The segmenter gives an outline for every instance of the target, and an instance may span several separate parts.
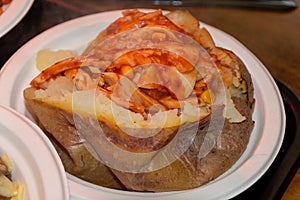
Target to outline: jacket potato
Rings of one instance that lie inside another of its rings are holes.
[[[165,14],[161,10],[145,13],[138,10],[128,10],[123,12],[123,16],[112,23],[91,42],[81,55],[60,61],[45,69],[31,81],[30,86],[24,90],[25,105],[38,124],[53,142],[64,164],[66,171],[80,178],[95,184],[116,189],[139,191],[152,191],[156,192],[182,190],[198,187],[216,178],[230,168],[240,157],[246,148],[254,125],[252,114],[254,105],[252,80],[247,68],[234,52],[216,46],[210,34],[205,28],[199,27],[199,22],[188,11],[175,11]]]

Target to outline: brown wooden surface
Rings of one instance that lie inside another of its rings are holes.
[[[295,176],[285,193],[282,199],[283,200],[299,200],[300,198],[300,169],[298,169],[298,171]]]

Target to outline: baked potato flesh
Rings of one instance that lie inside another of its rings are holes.
[[[253,88],[250,75],[242,62],[233,52],[216,46],[208,30],[199,27],[199,21],[186,11],[173,11],[164,16],[161,10],[145,13],[135,10],[129,10],[105,29],[91,42],[82,55],[60,61],[47,68],[31,81],[30,87],[24,90],[25,104],[30,112],[56,145],[67,171],[90,182],[112,188],[142,191],[167,191],[188,189],[198,187],[216,178],[234,164],[246,147],[254,124],[252,120],[253,98]],[[96,172],[96,176],[90,176]]]

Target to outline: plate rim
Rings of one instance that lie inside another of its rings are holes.
[[[43,190],[45,200],[51,200],[53,196],[56,197],[60,197],[61,199],[68,200],[70,195],[69,187],[67,179],[63,165],[59,156],[57,152],[47,136],[30,120],[26,117],[15,110],[7,106],[0,104],[0,118],[1,120],[0,125],[8,129],[8,131],[13,132],[13,136],[16,137],[24,142],[23,144],[32,152],[35,151],[28,146],[31,145],[36,145],[43,148],[42,151],[52,157],[52,160],[56,162],[50,163],[52,169],[57,169],[56,174],[60,179],[53,179],[52,184],[49,185],[49,180],[43,180],[42,179],[43,183],[38,182],[39,185],[44,186],[43,189],[51,187],[47,190]],[[22,131],[20,131],[22,127],[26,127],[27,133],[26,131],[26,136],[30,135],[34,135],[34,143],[38,140],[41,142],[39,144],[35,144],[28,138],[22,136]],[[31,158],[38,158],[37,162],[40,161],[40,162],[44,161],[40,152],[36,152]],[[48,192],[53,192],[53,185],[58,183],[61,185],[54,185],[60,188],[62,193],[58,193],[54,194]],[[43,177],[39,177],[42,178],[51,177],[54,172],[52,171],[46,175],[42,174]],[[16,153],[8,152],[2,149],[3,153],[7,153],[10,157],[10,154],[14,154]],[[11,126],[11,123],[15,123],[18,122],[18,125],[14,126]],[[25,189],[25,194],[28,187],[24,185]],[[47,166],[49,166],[49,162],[47,162]],[[12,162],[17,162],[16,160]],[[30,199],[33,198],[29,196]],[[20,166],[16,167],[19,168]]]

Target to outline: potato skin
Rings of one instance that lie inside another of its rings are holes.
[[[49,137],[56,148],[63,163],[66,171],[73,175],[95,184],[111,188],[120,189],[129,189],[129,187],[123,185],[112,169],[104,165],[93,156],[96,155],[90,152],[91,148],[88,148],[89,144],[79,132],[85,132],[85,134],[96,133],[98,127],[94,127],[90,123],[91,118],[69,112],[69,111],[58,108],[53,105],[43,102],[42,100],[35,97],[36,88],[26,88],[23,93],[27,110],[29,111],[36,122]],[[100,125],[106,136],[112,138],[112,139],[118,147],[120,142],[120,138],[113,139],[119,135],[121,135],[125,142],[133,143],[132,147],[136,146],[137,150],[139,149],[137,140],[126,140],[125,135],[120,128],[115,125],[106,123],[98,120],[98,124]],[[156,144],[157,142],[166,141],[165,145],[173,138],[172,135],[175,135],[179,127],[169,127],[161,129],[155,136],[157,137],[151,137],[147,140],[142,140],[142,142],[147,142],[147,146],[151,146],[152,143]],[[207,117],[203,121],[184,124],[184,129],[181,134],[185,136],[185,132],[189,129],[196,129],[200,126],[203,127],[207,122]],[[75,116],[76,118],[76,123],[79,123],[81,128],[75,127]],[[107,150],[107,154],[111,151],[108,146]],[[130,148],[129,150],[133,151],[134,149]]]
[[[207,130],[207,122],[202,124],[193,143],[187,151],[178,159],[166,167],[152,172],[144,173],[130,173],[108,168],[96,159],[88,150],[85,143],[75,128],[72,113],[55,107],[35,99],[33,94],[35,89],[29,88],[24,91],[25,104],[29,111],[34,117],[38,123],[48,134],[54,143],[67,171],[72,174],[78,177],[88,181],[102,186],[119,189],[125,189],[137,191],[153,191],[157,192],[189,189],[198,187],[216,178],[230,168],[239,158],[246,148],[249,140],[250,134],[253,128],[252,114],[254,101],[253,96],[253,88],[250,75],[243,64],[232,52],[225,51],[232,57],[238,61],[240,65],[243,78],[247,83],[248,88],[246,98],[233,98],[236,108],[246,117],[245,121],[238,123],[231,123],[226,119],[220,139],[222,148],[215,146],[207,156],[199,160],[198,155],[200,148]],[[114,130],[114,127],[108,127],[104,130]]]
[[[238,123],[230,123],[229,120],[225,119],[224,127],[220,136],[221,147],[219,147],[216,144],[209,154],[199,160],[198,155],[200,148],[207,130],[207,126],[199,131],[194,141],[188,150],[177,160],[168,166],[159,170],[147,173],[128,173],[112,170],[124,185],[130,190],[145,191],[153,191],[157,192],[183,190],[195,188],[207,183],[221,175],[231,167],[240,157],[245,150],[249,141],[250,136],[254,126],[254,122],[252,120],[252,114],[254,105],[253,92],[253,86],[251,77],[245,66],[242,62],[233,52],[223,49],[231,58],[238,62],[243,79],[247,82],[247,89],[246,98],[240,98],[232,97],[233,101],[237,109],[242,115],[246,117],[245,121]]]
[[[82,179],[95,184],[116,189],[123,189],[125,188],[111,171],[111,170],[96,159],[87,148],[87,144],[77,131],[74,125],[73,114],[67,111],[55,107],[33,98],[35,89],[29,88],[24,90],[25,105],[37,123],[43,130],[51,140],[57,150],[67,172]]]
[[[56,148],[67,172],[92,183],[111,188],[120,189],[129,189],[129,187],[123,185],[112,169],[104,165],[99,161],[94,156],[89,150],[88,145],[89,145],[79,133],[81,131],[75,127],[74,114],[62,109],[61,109],[35,98],[35,88],[26,88],[23,93],[26,107],[36,122],[43,130],[51,140]],[[104,132],[106,132],[105,136],[110,136],[117,137],[121,132],[120,128],[111,124],[107,124],[99,120],[98,122]],[[90,126],[90,120],[88,117],[80,116],[81,120],[80,122],[77,113],[76,115],[77,123],[81,123],[81,127],[86,133],[95,132],[96,127]],[[164,128],[158,132],[159,137],[175,135],[179,127],[170,127],[168,128]],[[207,122],[206,118],[201,122],[185,123],[186,130],[185,128],[182,133],[184,136],[184,131],[201,126],[202,128]],[[160,141],[159,138],[154,137],[149,139],[150,145],[153,141]],[[126,141],[135,143],[133,146],[138,144],[133,140]],[[119,141],[117,143],[118,146]]]
[[[154,191],[159,192],[166,191],[190,189],[198,187],[216,178],[230,168],[240,157],[246,148],[248,143],[249,137],[254,125],[249,112],[246,120],[240,123],[231,123],[227,120],[225,121],[224,128],[220,136],[221,148],[215,146],[208,155],[199,160],[198,158],[198,154],[205,135],[206,129],[200,130],[191,147],[177,160],[168,166],[159,170],[147,173],[128,173],[112,170],[124,185],[130,190],[145,191]],[[236,100],[235,102],[239,105],[239,108],[246,107],[248,106],[245,101]]]
[[[215,46],[211,37],[210,39],[203,42],[212,41],[208,44],[199,42],[209,51],[214,48],[218,48],[225,52],[233,60],[238,64],[242,78],[246,81],[247,89],[247,93],[237,97],[231,97],[237,109],[247,119],[238,123],[232,123],[222,116],[223,107],[218,107],[217,110],[219,118],[214,120],[224,121],[223,129],[218,141],[220,145],[215,144],[211,151],[204,157],[199,158],[199,152],[206,135],[210,121],[206,119],[200,122],[197,134],[188,150],[176,160],[169,165],[156,171],[137,173],[126,172],[111,168],[98,161],[88,144],[78,132],[81,132],[75,126],[74,118],[74,113],[61,109],[35,98],[34,92],[36,88],[28,88],[24,90],[25,103],[28,110],[32,115],[40,127],[46,132],[58,151],[67,172],[92,183],[107,187],[118,189],[124,189],[136,191],[151,191],[158,192],[182,190],[195,188],[207,183],[221,175],[231,167],[240,157],[246,148],[254,125],[252,118],[252,114],[254,105],[253,92],[253,86],[250,75],[243,63],[233,52]],[[108,137],[112,138],[113,142],[122,147],[122,144],[129,141],[131,145],[128,151],[135,151],[135,147],[141,146],[142,152],[146,152],[158,149],[167,143],[172,139],[178,127],[174,127],[162,129],[158,137],[152,140],[136,140],[128,136],[124,133],[115,125],[106,123],[99,121],[99,123]],[[88,131],[93,133],[93,129],[88,123],[89,119],[83,117],[82,126]],[[100,40],[95,40],[87,50],[91,50]],[[105,30],[98,37],[101,41],[106,33]],[[160,143],[161,139],[165,139],[164,141]]]
[[[247,91],[246,98],[240,98],[234,97],[233,100],[237,109],[242,115],[246,117],[245,121],[238,123],[230,123],[226,118],[223,131],[220,136],[221,147],[215,146],[205,158],[198,159],[198,154],[207,129],[207,122],[202,122],[194,141],[187,151],[178,159],[166,167],[152,172],[142,173],[134,173],[122,172],[115,169],[111,169],[100,162],[94,157],[87,147],[88,143],[78,133],[74,124],[73,114],[65,110],[60,109],[36,99],[34,95],[35,88],[28,88],[24,90],[25,103],[28,110],[32,115],[40,127],[46,132],[58,151],[67,172],[92,183],[111,188],[120,189],[125,189],[137,191],[153,191],[157,192],[189,189],[198,187],[214,179],[229,169],[240,157],[246,148],[254,125],[252,119],[252,115],[254,103],[253,94],[253,87],[250,75],[244,65],[234,53],[223,49],[232,58],[238,62],[242,76],[247,84]],[[116,127],[104,124],[106,132],[113,131],[116,136],[120,130]],[[169,135],[171,130],[165,130]],[[173,131],[178,130],[174,127]]]

